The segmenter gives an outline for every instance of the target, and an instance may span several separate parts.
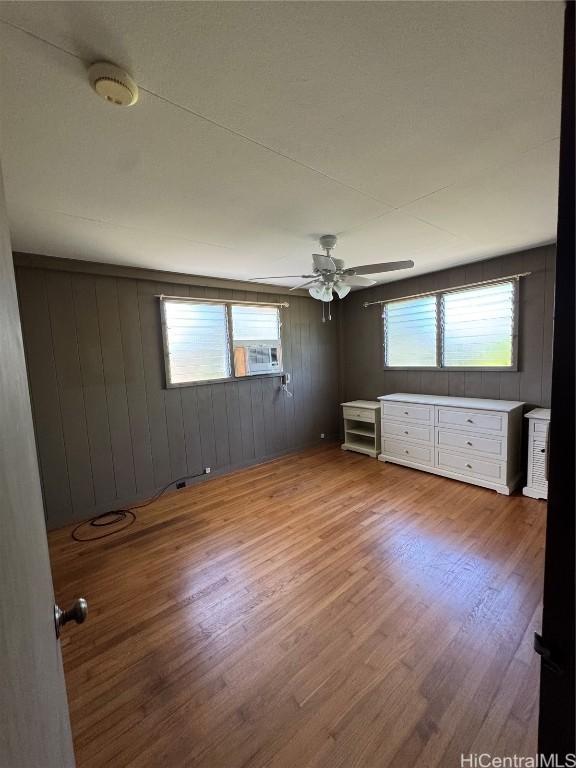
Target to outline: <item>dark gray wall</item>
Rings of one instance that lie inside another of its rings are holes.
[[[341,368],[343,394],[346,399],[364,398],[373,399],[380,395],[401,392],[522,400],[532,405],[550,406],[555,246],[545,246],[459,267],[402,280],[353,293],[343,303],[341,317],[341,351],[343,363]],[[378,306],[363,308],[363,302],[404,296],[529,271],[533,274],[520,280],[519,367],[517,372],[387,371],[383,370],[381,312]]]
[[[304,296],[289,295],[290,308],[283,311],[283,351],[286,370],[292,374],[293,399],[280,392],[278,377],[255,378],[218,384],[165,389],[158,294],[236,299],[283,301],[287,296],[149,280],[147,271],[123,270],[124,277],[100,265],[90,273],[84,262],[69,262],[70,271],[63,271],[63,260],[39,259],[44,268],[22,266],[35,260],[16,256],[16,274],[48,528],[55,528],[148,495],[173,479],[202,471],[206,465],[217,471],[227,471],[320,441],[320,434],[336,435],[339,421],[337,320],[322,324],[320,303]],[[156,275],[170,281],[170,275]]]

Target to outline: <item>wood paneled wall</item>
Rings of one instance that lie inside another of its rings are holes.
[[[227,471],[320,441],[320,434],[336,435],[339,421],[337,320],[322,324],[320,303],[307,297],[290,295],[290,309],[282,310],[284,367],[292,376],[292,399],[281,392],[279,376],[169,389],[165,388],[160,318],[157,294],[250,300],[284,301],[287,296],[141,279],[136,270],[122,276],[89,273],[82,272],[82,262],[74,262],[74,270],[63,271],[61,259],[53,269],[23,266],[16,260],[16,273],[48,528],[54,528],[145,497],[176,478],[201,472],[208,465],[213,471]]]
[[[380,395],[400,392],[522,400],[531,405],[550,406],[552,349],[555,246],[550,245],[390,283],[351,294],[341,306],[342,386],[345,399],[373,399]],[[530,276],[520,280],[519,363],[517,372],[387,371],[383,368],[381,311],[378,305],[364,309],[363,302],[402,296],[475,282],[523,272],[533,272]]]

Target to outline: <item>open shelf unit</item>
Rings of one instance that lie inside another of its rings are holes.
[[[380,406],[378,402],[360,400],[343,403],[344,433],[344,442],[341,449],[363,453],[372,457],[377,457],[380,451]]]

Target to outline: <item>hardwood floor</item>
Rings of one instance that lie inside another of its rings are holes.
[[[460,753],[529,754],[536,750],[538,663],[531,646],[541,597],[546,504],[520,496],[504,497],[491,491],[374,460],[329,446],[300,453],[175,493],[138,512],[137,522],[125,532],[90,545],[71,542],[69,528],[51,533],[50,544],[58,602],[64,606],[82,594],[89,600],[90,617],[82,627],[65,627],[62,642],[78,765],[115,767],[290,768],[370,768],[422,766],[460,766]]]

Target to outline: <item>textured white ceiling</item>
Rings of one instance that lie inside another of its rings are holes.
[[[337,255],[351,265],[375,261],[414,258],[416,270],[382,276],[384,281],[551,241],[555,237],[563,3],[537,2],[48,2],[0,2],[1,66],[1,152],[15,249],[200,274],[242,278],[308,271],[317,236],[327,231],[341,234]],[[115,108],[98,99],[87,84],[86,65],[96,59],[110,59],[130,70],[142,89],[140,102],[131,109]]]

